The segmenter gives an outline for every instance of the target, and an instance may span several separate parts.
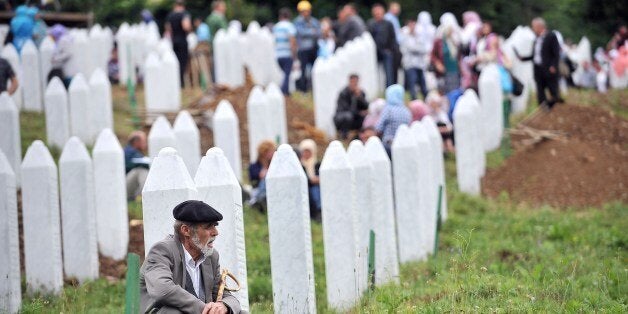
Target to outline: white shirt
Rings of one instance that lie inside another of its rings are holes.
[[[534,49],[534,55],[533,60],[534,64],[539,65],[543,64],[542,63],[542,47],[546,34],[547,33],[544,33],[536,39]]]
[[[200,265],[206,260],[206,256],[202,255],[201,259],[196,263],[190,254],[189,254],[187,250],[183,247],[185,258],[185,262],[186,270],[191,278],[194,290],[197,296],[200,296],[200,290],[201,274]]]

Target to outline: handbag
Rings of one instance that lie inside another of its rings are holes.
[[[518,96],[522,95],[524,87],[524,86],[520,80],[509,71],[512,81],[512,93],[514,96]]]

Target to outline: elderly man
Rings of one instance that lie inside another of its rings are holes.
[[[142,312],[147,313],[239,313],[241,309],[238,300],[226,290],[221,302],[216,302],[220,281],[219,253],[213,249],[213,242],[219,234],[217,230],[218,223],[223,217],[219,212],[204,202],[195,200],[189,200],[181,203],[173,209],[174,222],[174,234],[155,244],[150,250],[140,270],[140,288]]]

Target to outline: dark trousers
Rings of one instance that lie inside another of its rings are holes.
[[[283,82],[281,86],[281,89],[284,95],[289,95],[289,84],[290,74],[293,62],[293,59],[289,57],[284,57],[286,58],[278,58],[277,60],[279,65],[281,69],[284,74],[284,78]]]
[[[309,65],[310,71],[313,67],[313,65],[317,57],[317,52],[315,48],[311,48],[313,49],[303,50],[298,52],[298,57],[301,67],[301,77],[296,83],[297,89],[303,92],[307,92],[311,87],[311,81],[310,77],[311,73],[308,76],[307,70]]]
[[[386,87],[395,84],[396,70],[394,66],[395,62],[394,58],[395,58],[393,51],[383,51],[380,55],[379,61],[383,66],[385,74],[386,80]]]
[[[405,69],[406,83],[407,87],[410,93],[412,100],[417,99],[417,95],[416,86],[418,84],[422,94],[425,99],[427,94],[427,90],[424,73],[423,69],[415,68]]]
[[[559,76],[558,72],[552,74],[546,69],[538,65],[534,65],[534,78],[536,83],[537,91],[537,96],[538,104],[540,105],[545,102],[550,109],[558,101],[559,97]],[[547,100],[545,92],[546,89],[549,89],[551,96],[551,100]]]
[[[173,49],[179,63],[180,79],[181,87],[184,87],[184,75],[187,67],[188,61],[188,47],[187,42],[173,42]]]

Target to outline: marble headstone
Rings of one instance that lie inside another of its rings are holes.
[[[39,58],[39,52],[36,45],[29,39],[22,48],[21,53],[21,58],[23,75],[23,79],[18,83],[22,85],[23,90],[24,104],[23,108],[28,111],[43,112],[42,97]]]
[[[201,147],[199,130],[194,120],[187,110],[180,111],[175,120],[173,128],[176,140],[176,146],[180,155],[184,162],[192,178],[194,176],[201,160]]]
[[[481,103],[482,121],[481,125],[483,130],[483,143],[485,151],[492,151],[498,148],[500,145],[504,128],[503,101],[503,94],[501,84],[499,70],[495,64],[490,64],[484,68],[480,74],[478,81],[478,86]]]
[[[20,61],[20,57],[18,53],[13,44],[9,43],[5,45],[0,54],[0,56],[8,61],[17,77],[18,81],[18,87],[12,96],[15,103],[18,108],[23,109],[23,94],[21,85],[22,71],[22,65]],[[7,82],[7,88],[12,85],[8,82]]]
[[[316,313],[315,285],[313,262],[307,179],[304,171],[293,149],[288,144],[284,144],[279,147],[272,160],[266,177],[268,212],[268,221],[274,308],[275,313]]]
[[[163,116],[159,116],[154,122],[152,126],[148,135],[148,148],[149,156],[153,158],[157,156],[162,148],[166,147],[170,147],[177,148],[177,142],[175,134],[168,120]]]
[[[120,261],[126,257],[129,238],[128,215],[126,188],[124,153],[116,136],[110,129],[105,129],[100,132],[92,152],[93,157],[96,218],[99,251],[104,255]]]
[[[223,269],[227,269],[239,279],[242,289],[234,294],[239,301],[243,310],[249,310],[244,225],[242,201],[242,192],[239,182],[235,176],[228,161],[220,148],[215,147],[208,150],[206,155],[202,158],[195,177],[195,182],[199,200],[203,201],[216,209],[224,216],[218,227],[220,234],[214,242],[214,246],[220,254],[220,262]]]
[[[96,67],[92,73],[89,81],[91,105],[89,106],[92,126],[92,137],[95,139],[101,131],[106,128],[113,129],[113,115],[112,100],[111,85],[107,76],[103,70],[99,67]]]
[[[0,150],[0,237],[2,240],[0,243],[0,275],[3,279],[0,283],[0,312],[18,313],[21,303],[20,259],[19,244],[18,218],[17,205],[17,189],[15,176],[11,165],[1,150]]]
[[[40,293],[45,294],[61,294],[63,286],[63,271],[61,247],[61,231],[59,211],[58,177],[57,168],[52,157],[43,142],[36,140],[31,144],[26,153],[22,165],[22,198],[24,249],[25,267],[27,290],[30,294]]]
[[[221,100],[217,107],[212,119],[214,145],[222,149],[234,172],[239,181],[242,179],[242,171],[241,150],[239,124],[239,120],[231,104],[228,100]]]
[[[91,159],[85,145],[76,137],[71,137],[66,144],[61,154],[59,161],[62,229],[64,271],[66,276],[76,278],[82,283],[88,280],[98,279],[99,273],[99,267],[97,238],[93,167]]]
[[[70,118],[67,92],[62,81],[57,77],[53,77],[46,88],[45,97],[44,97],[47,139],[48,145],[62,148],[70,137]]]
[[[172,209],[181,202],[191,199],[197,199],[197,192],[194,182],[190,176],[182,159],[178,155],[176,150],[171,147],[164,147],[159,153],[152,163],[142,192],[142,201],[144,225],[144,239],[145,253],[148,254],[150,248],[156,243],[172,233],[174,218],[172,214]]]
[[[71,134],[77,137],[87,145],[91,145],[94,140],[92,130],[93,126],[91,122],[91,118],[93,109],[93,105],[91,101],[89,86],[84,76],[80,73],[73,77],[68,89],[69,101],[70,127]]]
[[[7,91],[0,94],[0,151],[3,152],[9,163],[13,171],[17,186],[19,187],[21,182],[20,167],[22,160],[21,148],[20,125],[19,112],[12,98],[8,95]]]

